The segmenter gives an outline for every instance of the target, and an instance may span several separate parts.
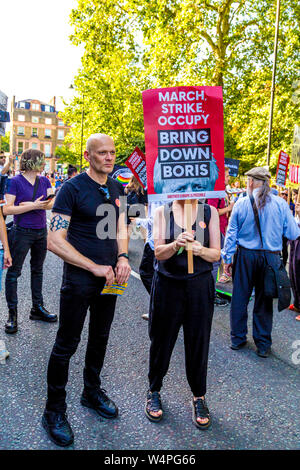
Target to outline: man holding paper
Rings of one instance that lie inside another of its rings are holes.
[[[59,191],[53,210],[48,241],[48,249],[56,254],[64,260],[64,268],[60,302],[60,321],[59,328],[48,366],[48,397],[42,423],[52,441],[61,446],[67,446],[73,443],[74,437],[71,427],[66,418],[66,387],[68,379],[69,361],[77,349],[88,308],[90,309],[89,335],[86,353],[84,373],[84,388],[81,399],[82,405],[94,409],[101,417],[114,418],[118,413],[117,407],[101,387],[100,374],[104,360],[110,329],[114,314],[116,299],[116,295],[101,295],[104,285],[111,286],[115,280],[119,285],[127,282],[131,270],[128,262],[127,231],[125,220],[125,213],[120,211],[120,198],[123,194],[123,185],[108,176],[114,165],[116,154],[115,146],[112,138],[102,134],[94,134],[88,140],[84,156],[90,165],[87,171],[67,181]]]

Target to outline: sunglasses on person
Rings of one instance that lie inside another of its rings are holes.
[[[109,191],[106,185],[102,185],[98,188],[100,192],[104,197],[104,201],[107,203],[111,203],[111,195],[110,197]]]

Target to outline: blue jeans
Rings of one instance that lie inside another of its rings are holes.
[[[21,274],[23,265],[29,250],[31,251],[31,258],[30,262],[31,268],[31,283],[32,301],[33,305],[43,305],[42,289],[43,273],[43,266],[47,251],[47,229],[32,229],[15,226],[11,229],[14,230],[13,238],[10,249],[13,262],[12,266],[8,269],[5,282],[6,298],[8,308],[16,308],[18,303],[17,290],[17,283],[18,279]]]

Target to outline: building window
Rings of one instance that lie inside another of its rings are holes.
[[[52,119],[50,118],[45,118],[45,124],[47,125],[51,125],[52,123]]]
[[[31,105],[31,109],[35,111],[39,111],[40,110],[39,106],[40,105],[36,103],[32,103]]]
[[[25,110],[25,105],[26,107],[25,102],[19,102],[19,108],[24,108]]]
[[[35,116],[32,116],[32,123],[38,123],[39,122],[39,118]]]
[[[45,132],[45,137],[49,138],[50,136],[51,138],[51,129],[47,129],[46,127]]]
[[[38,144],[36,143],[32,143],[32,144],[31,148],[34,149],[38,149]]]
[[[49,105],[45,105],[45,112],[50,112],[51,110]]]
[[[25,120],[25,115],[18,115],[18,121],[24,122]]]
[[[18,142],[18,155],[19,155],[23,153],[23,142]]]
[[[58,130],[58,138],[59,140],[63,140],[64,138],[64,131],[62,130]]]
[[[38,135],[38,129],[36,128],[32,128],[32,135],[33,137],[37,137]]]
[[[45,144],[44,148],[44,152],[46,157],[50,157],[51,155],[51,144]]]
[[[22,126],[18,126],[17,133],[19,135],[25,135],[24,127]]]
[[[64,122],[60,120],[58,122],[58,126],[64,126]]]

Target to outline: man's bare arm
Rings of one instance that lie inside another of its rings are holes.
[[[118,222],[117,240],[118,246],[118,254],[124,253],[128,253],[128,230],[127,225],[125,221],[125,214],[124,212],[120,214]],[[115,271],[116,273],[116,283],[122,284],[128,281],[130,275],[131,269],[128,260],[124,257],[120,257],[118,260]]]
[[[56,213],[53,213],[50,223],[50,228],[48,236],[47,248],[66,262],[73,265],[89,271],[97,277],[105,277],[107,284],[112,285],[114,278],[114,273],[111,266],[98,265],[88,258],[83,255],[70,244],[66,239],[70,221],[70,216]]]

